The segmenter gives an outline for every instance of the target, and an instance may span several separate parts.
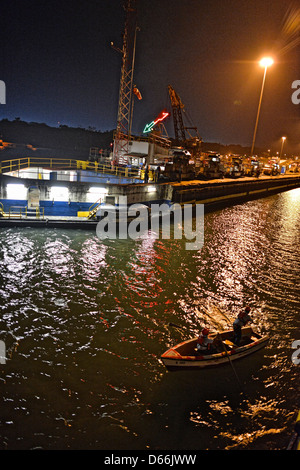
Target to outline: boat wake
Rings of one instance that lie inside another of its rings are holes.
[[[213,302],[208,302],[197,307],[195,309],[197,316],[204,326],[208,327],[212,333],[230,329],[232,328],[232,324],[234,320],[234,317],[226,311],[224,307],[220,306],[216,306]]]

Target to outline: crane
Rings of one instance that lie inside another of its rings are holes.
[[[190,159],[194,164],[194,174],[197,178],[201,177],[207,179],[212,178],[210,177],[220,178],[224,176],[224,170],[220,160],[220,155],[209,152],[206,156],[201,157],[201,144],[202,140],[198,135],[197,127],[185,127],[183,120],[184,105],[179,96],[171,85],[169,85],[168,89],[173,112],[174,129],[175,133],[175,145],[181,146],[181,156],[177,162],[177,166],[181,166],[182,175],[186,171],[187,174],[191,173],[190,167],[187,163],[187,158],[184,154],[184,151],[188,151],[191,157]],[[194,130],[195,135],[193,137],[189,130]],[[187,139],[186,131],[190,135]]]
[[[122,62],[119,95],[117,125],[114,138],[113,159],[115,163],[122,163],[123,156],[129,152],[129,143],[131,131],[132,109],[133,74],[134,68],[136,41],[136,34],[139,29],[137,25],[137,0],[125,0],[123,5],[126,15],[122,49],[115,47],[113,43],[110,44],[113,48],[122,54]]]
[[[197,127],[187,127],[184,125],[183,114],[185,111],[185,107],[180,97],[171,85],[168,85],[168,90],[172,109],[175,137],[174,145],[180,148],[175,151],[177,163],[177,167],[181,167],[182,174],[191,175],[196,173],[200,163],[200,158],[201,144],[202,140],[198,135]],[[191,165],[189,161],[193,162],[193,171]],[[194,136],[190,131],[194,130]]]
[[[168,85],[168,89],[172,108],[175,136],[175,140],[177,145],[181,143],[185,142],[186,138],[184,125],[183,122],[182,110],[184,110],[184,106],[179,96],[171,85]]]
[[[200,142],[201,144],[201,139],[198,135],[197,127],[188,127],[184,126],[183,115],[185,112],[185,107],[181,100],[180,96],[178,94],[171,85],[168,85],[169,96],[172,108],[173,119],[174,123],[175,139],[175,144],[190,148],[194,146],[197,141],[198,147]],[[193,130],[195,134],[194,136],[188,131]],[[186,131],[189,136],[187,139]]]

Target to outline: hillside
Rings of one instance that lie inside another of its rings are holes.
[[[0,161],[18,158],[29,157],[52,158],[68,158],[86,160],[89,158],[90,148],[95,147],[103,149],[104,153],[108,155],[113,141],[113,131],[100,132],[93,129],[74,128],[63,125],[56,127],[51,127],[44,123],[26,122],[16,118],[13,122],[6,119],[0,120]],[[239,145],[224,145],[220,143],[216,143],[202,142],[202,151],[215,151],[222,154],[233,153],[243,155],[249,153],[250,149]],[[259,153],[263,152],[257,149]]]
[[[4,160],[12,158],[19,158],[28,156],[68,158],[82,159],[86,160],[89,156],[89,151],[91,147],[97,147],[103,149],[109,149],[113,138],[113,131],[100,132],[92,129],[74,128],[63,125],[56,127],[51,127],[45,124],[21,121],[17,117],[13,122],[6,119],[0,120],[0,139],[10,145],[1,145],[0,159]]]

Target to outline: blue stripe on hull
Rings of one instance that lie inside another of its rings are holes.
[[[88,211],[92,204],[93,203],[77,202],[45,201],[40,201],[40,208],[44,208],[44,216],[68,216],[72,217],[77,216],[77,212],[82,211]],[[4,212],[9,213],[10,208],[18,206],[19,207],[26,207],[29,201],[23,200],[0,199],[0,202],[3,204]],[[16,211],[14,208],[14,212]]]

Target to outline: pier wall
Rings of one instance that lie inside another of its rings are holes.
[[[206,205],[213,205],[223,203],[233,203],[241,200],[264,197],[274,193],[300,187],[300,176],[281,176],[275,177],[248,178],[234,179],[227,179],[204,181],[197,180],[178,182],[169,182],[157,184],[140,184],[108,185],[108,195],[117,195],[126,196],[128,204],[141,203],[148,205],[154,202],[181,203],[203,203]]]
[[[18,178],[4,175],[0,175],[0,201],[3,205],[4,211],[8,213],[14,206],[26,206],[30,209],[29,191],[33,188],[39,192],[38,205],[44,212],[44,216],[76,217],[80,214],[87,213],[94,204],[100,201],[104,202],[107,196],[113,196],[114,204],[143,204],[150,205],[154,203],[201,203],[205,204],[206,209],[242,202],[246,200],[264,197],[275,193],[300,187],[300,176],[290,175],[281,175],[277,177],[262,176],[258,179],[249,177],[237,179],[227,179],[204,181],[199,180],[178,182],[167,182],[159,184],[150,183],[124,184],[78,182],[79,181],[56,181]],[[20,191],[16,191],[15,197],[9,197],[8,188],[10,184],[19,185]],[[63,190],[61,194],[54,193],[53,189],[59,190]]]
[[[192,181],[172,184],[172,192],[169,191],[167,199],[171,198],[172,202],[182,203],[202,203],[208,206],[224,205],[231,203],[235,203],[246,200],[264,197],[276,193],[300,187],[300,176],[284,176],[282,175],[277,177],[243,178],[236,180],[230,179],[218,180],[214,180],[207,182],[202,182]]]

